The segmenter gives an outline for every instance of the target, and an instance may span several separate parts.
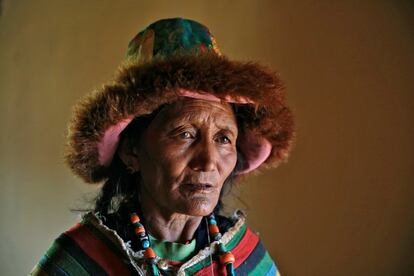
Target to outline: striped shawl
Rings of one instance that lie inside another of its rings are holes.
[[[88,213],[83,218],[81,222],[59,236],[34,268],[29,275],[146,275],[142,251],[137,252],[133,251],[129,243],[125,243],[116,232],[107,227],[93,213]],[[232,227],[226,231],[220,241],[234,254],[236,259],[235,266],[236,275],[280,275],[273,261],[256,234],[247,227],[244,217],[240,216]],[[193,257],[181,265],[176,273],[164,275],[220,275],[225,275],[223,266],[219,264],[216,252],[216,241],[209,246],[201,250]]]

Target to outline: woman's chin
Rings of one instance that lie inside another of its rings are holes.
[[[217,201],[213,201],[209,199],[205,198],[201,197],[203,198],[194,198],[186,202],[183,212],[184,213],[191,216],[207,216],[212,213],[217,203]]]

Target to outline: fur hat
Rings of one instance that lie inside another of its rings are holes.
[[[96,183],[108,178],[111,168],[111,163],[116,152],[121,133],[134,118],[149,114],[164,104],[172,103],[182,97],[188,97],[233,103],[239,127],[237,147],[244,160],[243,168],[237,174],[245,174],[253,171],[260,167],[274,167],[286,160],[292,146],[294,135],[293,116],[285,101],[283,85],[277,74],[271,70],[256,63],[232,61],[220,53],[214,38],[206,27],[194,21],[180,18],[158,20],[139,33],[129,44],[125,60],[113,81],[106,84],[83,99],[75,107],[74,116],[69,127],[69,140],[65,159],[73,172],[89,183]]]

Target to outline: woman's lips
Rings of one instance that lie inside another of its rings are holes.
[[[186,191],[196,193],[210,193],[214,191],[215,191],[215,187],[211,184],[207,183],[185,183],[180,187]]]

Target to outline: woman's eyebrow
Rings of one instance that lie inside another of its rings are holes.
[[[233,135],[234,137],[238,132],[237,128],[233,128],[228,126],[221,126],[223,127],[218,126],[218,128],[222,131],[228,132],[229,133]]]

